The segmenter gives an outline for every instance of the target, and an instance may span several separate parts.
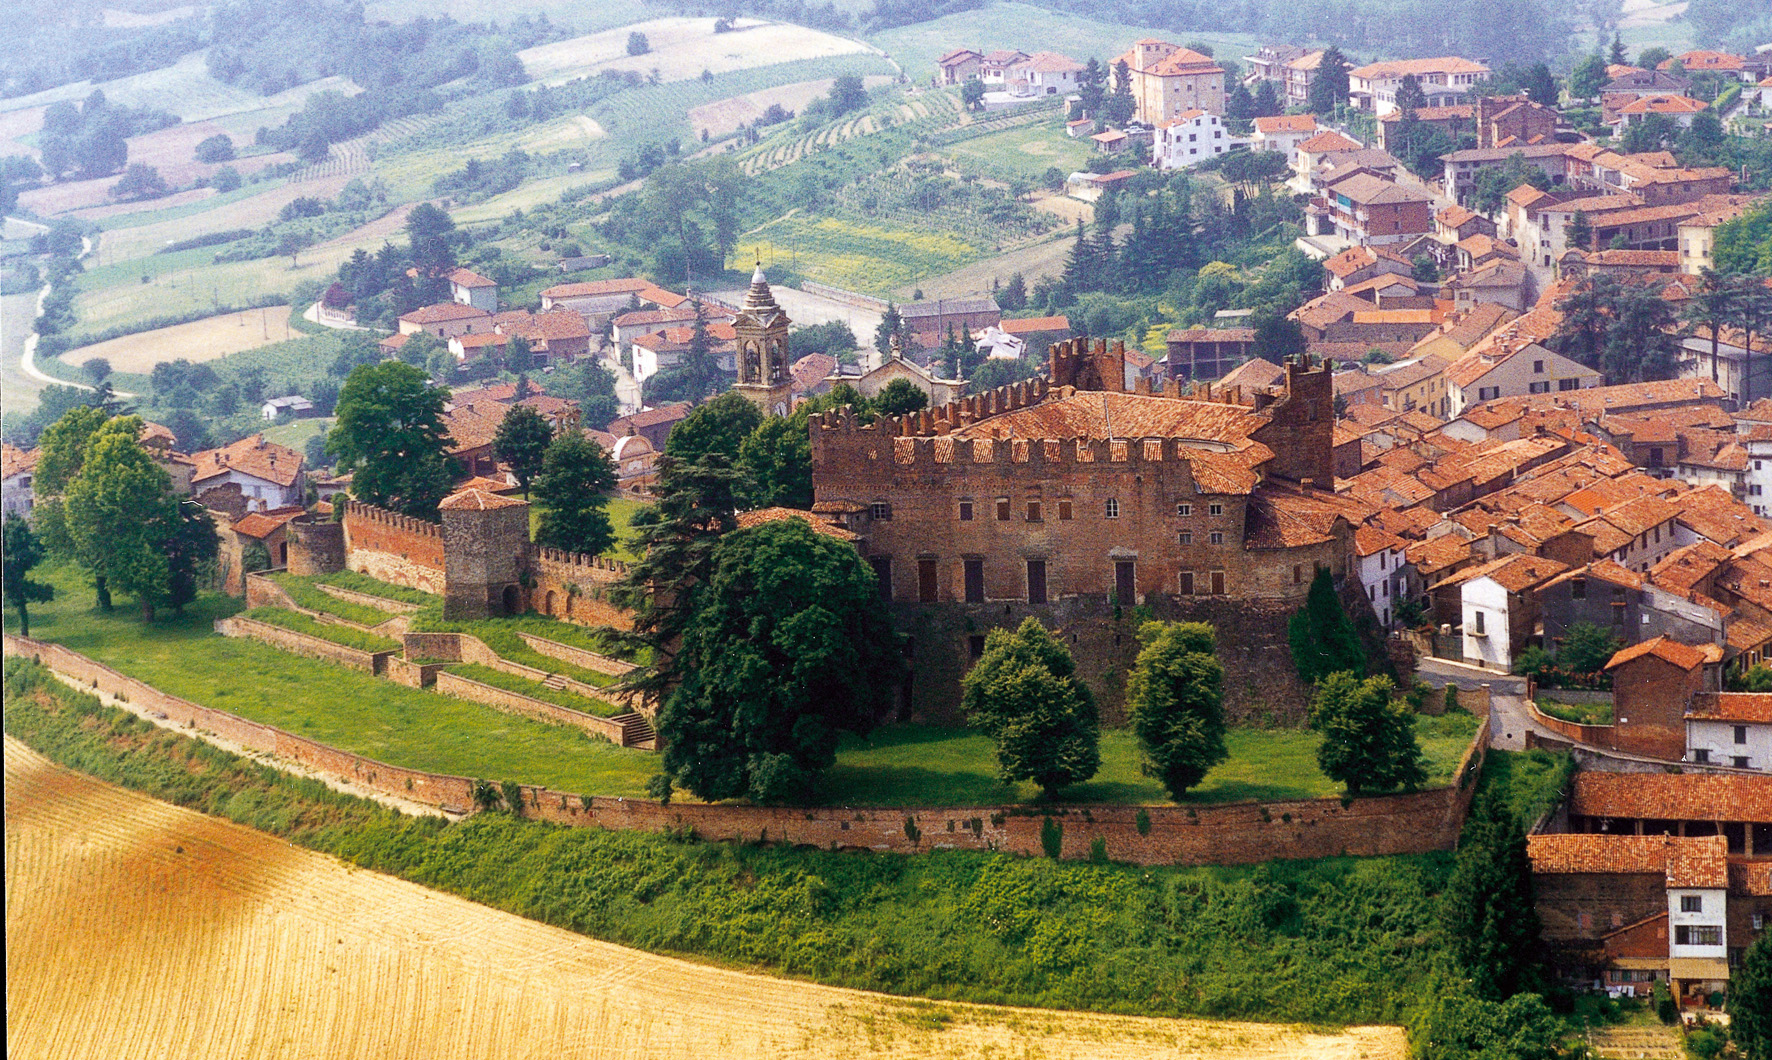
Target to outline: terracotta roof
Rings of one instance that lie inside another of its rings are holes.
[[[938,65],[945,66],[962,61],[968,57],[975,58],[982,58],[981,54],[973,49],[965,48],[958,48],[943,55],[936,60]]]
[[[438,504],[439,510],[483,511],[523,507],[528,507],[528,503],[520,499],[500,495],[483,489],[470,487],[450,495]]]
[[[1676,61],[1688,72],[1703,70],[1724,70],[1737,71],[1742,69],[1746,63],[1743,57],[1727,53],[1705,50],[1693,50],[1662,61],[1657,67],[1658,70],[1669,70]]]
[[[1347,150],[1359,150],[1362,145],[1339,133],[1332,130],[1327,130],[1299,144],[1298,150],[1315,154],[1320,153]]]
[[[1356,246],[1343,251],[1331,257],[1324,262],[1324,269],[1343,278],[1376,263],[1379,259],[1377,254],[1370,248],[1363,246]]]
[[[693,306],[681,306],[670,309],[632,310],[618,314],[611,319],[611,324],[618,328],[641,327],[655,325],[675,324],[685,321],[693,321],[695,315]]]
[[[1471,119],[1474,115],[1474,106],[1470,104],[1456,104],[1443,106],[1415,108],[1414,112],[1418,120],[1426,122],[1460,119]],[[1399,109],[1382,116],[1379,120],[1387,124],[1400,122],[1403,117],[1403,111]]]
[[[1728,548],[1766,529],[1768,524],[1724,488],[1713,484],[1688,491],[1680,496],[1675,503],[1679,509],[1678,521],[1704,538]]]
[[[1721,693],[1705,693],[1695,696],[1686,716],[1693,719],[1766,724],[1772,724],[1772,693],[1725,692]]]
[[[301,506],[279,508],[265,512],[253,512],[233,523],[230,528],[237,534],[261,540],[305,511]]]
[[[1211,57],[1184,47],[1178,47],[1172,52],[1157,60],[1148,67],[1138,67],[1137,44],[1167,44],[1161,41],[1145,40],[1136,43],[1134,47],[1116,58],[1109,66],[1116,66],[1123,61],[1133,70],[1160,76],[1189,76],[1214,73],[1223,71]]]
[[[1696,648],[1671,639],[1664,634],[1619,651],[1609,660],[1604,669],[1611,670],[1646,656],[1653,656],[1666,662],[1683,671],[1689,672],[1704,663],[1705,654]]]
[[[1362,526],[1356,529],[1355,534],[1356,554],[1363,558],[1381,551],[1404,550],[1408,543],[1395,535],[1374,527]]]
[[[689,300],[687,296],[666,290],[647,281],[635,278],[616,279],[570,283],[547,288],[540,292],[542,297],[556,299],[618,294],[632,294],[666,308],[674,308]]]
[[[489,319],[491,315],[483,310],[470,306],[452,302],[429,305],[400,316],[399,321],[423,325],[471,319]]]
[[[1416,566],[1425,578],[1438,573],[1458,563],[1469,560],[1472,556],[1469,542],[1453,534],[1446,534],[1409,546],[1406,551],[1406,559]]]
[[[687,416],[693,410],[689,403],[676,403],[640,411],[630,415],[618,418],[606,426],[609,433],[619,436],[626,434],[629,427],[640,429],[667,423],[673,424]]]
[[[453,284],[469,288],[477,288],[498,287],[497,283],[468,269],[458,267],[447,274],[447,279]]]
[[[1608,249],[1586,253],[1585,259],[1588,264],[1639,267],[1655,267],[1678,266],[1680,262],[1680,253],[1676,250],[1643,250]]]
[[[1323,543],[1332,540],[1338,523],[1357,525],[1373,511],[1372,507],[1349,497],[1320,490],[1306,489],[1271,483],[1256,488],[1246,509],[1244,545],[1250,549],[1263,549],[1297,547]]]
[[[1728,883],[1727,839],[1722,836],[1692,837],[1591,834],[1528,835],[1528,852],[1534,874],[1555,875],[1582,874],[1635,874],[1663,876],[1666,888],[1726,888]]]
[[[503,404],[496,402],[484,402],[477,404],[454,404],[446,408],[442,417],[443,425],[450,438],[450,452],[456,453],[491,445],[504,416],[508,410]]]
[[[859,535],[844,528],[813,517],[811,512],[783,507],[772,507],[738,513],[737,524],[740,529],[747,529],[768,523],[790,520],[798,520],[806,523],[818,534],[844,541],[852,542],[859,540]]]
[[[1487,74],[1491,71],[1487,66],[1456,56],[1443,56],[1431,58],[1380,61],[1350,70],[1349,77],[1369,80],[1399,78],[1409,74],[1419,75],[1445,73]]]
[[[1071,327],[1067,316],[1062,315],[1025,318],[1005,318],[997,326],[1006,333],[1017,336],[1043,332],[1070,331]]]
[[[1293,133],[1314,132],[1319,128],[1314,114],[1258,117],[1253,120],[1255,129],[1265,135],[1273,135],[1283,133]]]
[[[1709,104],[1703,101],[1676,95],[1652,95],[1640,97],[1618,110],[1619,114],[1646,114],[1650,113],[1673,114],[1692,114],[1708,109]]]
[[[1262,389],[1277,385],[1285,378],[1283,368],[1257,356],[1232,370],[1213,385],[1214,391],[1221,393],[1231,388],[1240,386],[1252,390]]]
[[[952,432],[955,437],[1070,439],[1083,438],[1188,438],[1236,444],[1247,441],[1249,433],[1268,419],[1243,406],[1106,392],[1078,392],[1056,400],[1049,400],[1015,411],[977,420]]]
[[[1673,820],[1720,820],[1772,823],[1772,774],[1753,776],[1723,774],[1609,773],[1581,771],[1575,775],[1569,802],[1569,813],[1590,817],[1631,818]]]
[[[301,472],[304,458],[303,454],[293,449],[265,441],[261,432],[227,446],[191,454],[194,465],[193,484],[234,471],[284,487],[292,486]]]
[[[41,455],[40,449],[21,449],[9,444],[2,444],[0,448],[0,477],[9,478],[32,471]]]
[[[1368,173],[1360,172],[1336,182],[1329,187],[1333,193],[1360,204],[1383,204],[1433,201],[1433,195],[1425,190],[1417,190]]]
[[[1539,556],[1516,554],[1486,563],[1454,575],[1452,581],[1463,582],[1484,578],[1491,579],[1511,593],[1523,592],[1569,569],[1566,564]]]

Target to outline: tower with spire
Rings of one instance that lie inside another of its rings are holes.
[[[791,409],[793,380],[789,371],[788,316],[776,302],[759,260],[746,298],[732,324],[736,336],[738,380],[734,389],[758,405],[765,415],[786,416]]]

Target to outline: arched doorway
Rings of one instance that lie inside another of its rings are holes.
[[[508,615],[515,615],[521,613],[522,607],[521,594],[517,586],[509,585],[503,589],[503,612]]]
[[[548,590],[545,597],[544,613],[550,617],[555,617],[556,597],[554,590]]]

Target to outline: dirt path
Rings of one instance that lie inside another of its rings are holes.
[[[1283,1026],[1160,1020],[911,1001],[693,964],[597,942],[338,862],[255,831],[164,804],[54,765],[9,736],[5,739],[8,1055],[15,1060],[84,1056],[273,1058],[443,1057],[498,1056],[501,1060],[595,1058],[891,1057],[1200,1058],[1400,1060],[1407,1052],[1400,1028],[1359,1028],[1331,1036]]]

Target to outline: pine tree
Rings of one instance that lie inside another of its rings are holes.
[[[1609,62],[1613,65],[1627,65],[1627,54],[1620,35],[1616,32],[1610,47]]]
[[[1347,105],[1349,89],[1348,62],[1338,47],[1330,46],[1320,60],[1316,77],[1312,81],[1308,91],[1307,108],[1318,115],[1330,114]]]
[[[1325,568],[1319,568],[1311,584],[1305,605],[1289,621],[1289,636],[1293,658],[1300,677],[1307,682],[1316,682],[1335,672],[1364,673],[1366,666],[1365,652],[1339,599],[1332,574]]]

